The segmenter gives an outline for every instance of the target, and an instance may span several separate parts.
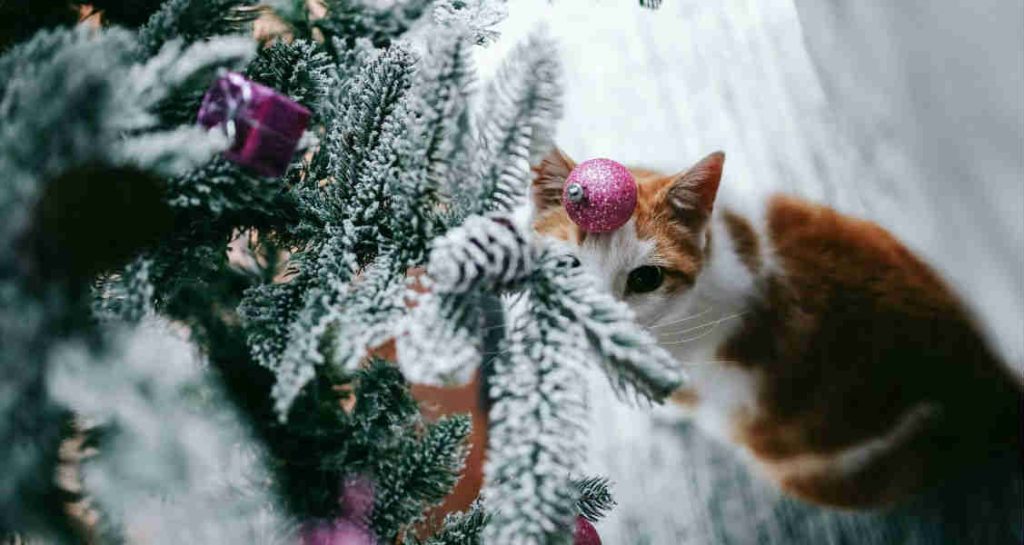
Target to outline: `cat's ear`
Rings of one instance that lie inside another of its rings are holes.
[[[711,214],[722,175],[725,156],[724,152],[718,151],[707,156],[687,170],[673,177],[667,190],[666,199],[667,203],[672,209],[676,218],[688,225],[697,228],[703,227]]]
[[[569,174],[575,166],[574,162],[558,148],[553,148],[551,152],[541,160],[539,164],[532,168],[534,175],[531,190],[531,196],[535,211],[538,216],[551,209],[560,207],[565,181]]]

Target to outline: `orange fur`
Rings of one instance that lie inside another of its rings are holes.
[[[954,463],[1004,441],[1012,444],[1018,415],[1015,385],[978,335],[963,309],[939,277],[889,233],[874,224],[841,215],[827,208],[788,197],[774,197],[768,207],[768,233],[783,270],[763,280],[763,298],[738,331],[721,349],[721,359],[758,370],[763,378],[759,402],[763,411],[757,418],[740,423],[740,439],[758,457],[774,465],[806,454],[825,456],[886,433],[902,415],[925,403],[942,408],[934,426],[922,426],[877,462],[847,476],[824,473],[784,479],[781,485],[800,496],[827,503],[853,506],[894,501],[926,482],[937,480]]]
[[[723,217],[729,236],[733,241],[735,249],[741,262],[745,265],[752,274],[759,274],[762,264],[760,244],[754,229],[746,219],[732,211],[724,210]]]
[[[676,220],[672,211],[663,205],[672,181],[671,177],[661,176],[652,173],[645,176],[638,176],[638,199],[637,208],[634,214],[638,237],[655,241],[657,258],[654,264],[663,266],[666,270],[670,290],[680,290],[691,286],[700,270],[703,262],[703,255],[701,249],[703,238],[693,227]]]

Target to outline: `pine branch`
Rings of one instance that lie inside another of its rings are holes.
[[[426,13],[431,0],[409,0],[399,3],[389,10],[377,9],[357,0],[325,0],[324,4],[327,9],[325,16],[312,22],[313,27],[319,29],[328,40],[337,39],[344,40],[346,47],[352,47],[357,39],[367,39],[376,47],[390,47],[394,39],[403,34],[417,20]]]
[[[346,91],[347,95],[337,118],[330,124],[320,151],[314,159],[311,171],[327,175],[332,180],[321,188],[319,179],[309,179],[301,194],[310,215],[327,224],[345,222],[350,246],[348,250],[356,254],[360,265],[368,263],[391,237],[386,227],[388,220],[388,200],[383,190],[394,171],[398,147],[406,136],[409,119],[403,99],[411,84],[413,57],[406,49],[396,46],[381,53],[367,63]]]
[[[392,542],[404,528],[421,520],[426,509],[440,501],[448,494],[460,475],[466,452],[465,439],[470,427],[468,418],[460,416],[443,419],[435,423],[424,423],[416,403],[409,393],[407,385],[394,365],[375,359],[355,376],[356,399],[352,413],[329,433],[338,448],[332,456],[326,456],[323,448],[301,455],[299,459],[322,456],[323,460],[313,466],[321,473],[315,476],[322,482],[331,475],[338,475],[333,482],[340,482],[340,471],[363,473],[374,480],[375,502],[371,522],[376,535],[386,542]],[[289,424],[288,429],[303,429],[308,409],[296,413],[296,421]],[[304,409],[310,398],[304,396],[300,401]],[[317,425],[314,429],[331,430]]]
[[[641,397],[660,401],[679,386],[683,375],[671,356],[658,346],[654,338],[637,326],[627,305],[594,288],[586,276],[552,248],[543,250],[538,257],[529,240],[507,218],[474,216],[436,241],[428,266],[428,273],[434,282],[433,287],[441,293],[462,294],[472,291],[497,292],[528,287],[545,327],[578,329],[601,361],[614,387],[621,392],[633,391]]]
[[[282,327],[274,324],[262,332],[249,328],[254,338],[263,338],[258,358],[275,371],[279,378],[273,394],[282,419],[302,387],[314,377],[317,367],[334,356],[342,368],[351,368],[366,350],[363,341],[370,342],[382,337],[385,324],[397,315],[395,303],[387,303],[375,320],[363,324],[376,304],[393,300],[383,293],[394,293],[382,272],[368,277],[376,280],[364,285],[378,287],[367,292],[367,298],[349,285],[354,274],[377,258],[375,268],[393,273],[397,268],[394,257],[381,253],[394,248],[389,222],[396,221],[385,197],[406,135],[408,115],[402,101],[411,84],[412,54],[397,46],[379,54],[361,69],[337,118],[332,120],[325,140],[310,170],[330,174],[332,183],[320,184],[318,180],[307,179],[299,192],[300,210],[312,239],[291,258],[300,273],[293,279],[295,294],[302,302],[279,318],[290,318],[286,340],[269,340],[280,333]],[[249,302],[248,308],[268,308],[275,303]],[[346,324],[356,330],[344,331]]]
[[[168,324],[149,319],[134,329],[120,332],[110,339],[106,353],[97,357],[82,345],[66,344],[52,354],[49,388],[55,399],[89,421],[90,426],[100,431],[97,453],[82,463],[83,480],[92,506],[102,511],[98,529],[108,541],[121,541],[126,529],[142,523],[153,532],[147,540],[155,545],[188,542],[237,542],[252,539],[259,529],[249,525],[262,517],[268,529],[284,523],[266,508],[271,502],[265,486],[249,486],[267,478],[259,457],[239,458],[237,446],[250,440],[241,424],[220,397],[221,393],[202,373],[191,345],[170,333]],[[234,516],[226,517],[219,507],[232,504]],[[144,457],[149,463],[136,463]]]
[[[379,534],[385,536],[397,535],[404,526],[423,520],[425,510],[440,503],[459,479],[467,451],[465,440],[470,430],[470,422],[466,415],[441,419],[431,425],[419,441],[405,445],[401,454],[376,461],[377,495],[372,521]]]
[[[490,517],[478,502],[473,504],[467,512],[460,512],[447,514],[439,531],[425,541],[420,545],[482,545],[482,530],[488,524]]]
[[[325,282],[323,286],[314,285],[303,293],[301,307],[287,327],[287,339],[280,357],[273,360],[270,366],[275,375],[276,379],[271,395],[275,401],[275,408],[282,423],[286,422],[292,404],[306,385],[316,377],[316,368],[322,365],[326,360],[322,347],[322,339],[331,334],[340,308],[339,303],[350,289],[348,285],[337,281]]]
[[[432,184],[450,196],[456,192],[459,183],[468,178],[472,170],[471,162],[473,146],[468,104],[474,78],[469,39],[463,33],[437,33],[428,46],[428,51],[418,75],[414,90],[420,137],[426,144],[425,154],[427,175]]]
[[[488,436],[488,458],[485,468],[486,482],[484,496],[493,519],[484,532],[487,543],[497,545],[519,543],[556,545],[570,544],[576,494],[569,475],[581,462],[586,411],[584,386],[578,379],[580,368],[580,342],[565,329],[543,327],[533,312],[537,309],[528,307],[515,321],[501,355],[494,360],[488,385],[491,402]]]
[[[414,125],[411,131],[398,135],[393,146],[395,157],[392,174],[385,179],[384,192],[388,197],[385,228],[379,248],[391,255],[397,270],[403,272],[412,267],[422,267],[432,240],[440,230],[436,212],[439,205],[438,187],[429,176],[429,167],[423,146],[422,136]]]
[[[534,286],[533,296],[552,312],[552,319],[563,318],[580,327],[589,345],[599,357],[612,385],[621,393],[632,392],[639,398],[660,402],[681,385],[685,375],[673,358],[657,344],[656,339],[635,324],[633,313],[625,303],[616,300],[609,294],[596,290],[582,271],[568,264],[564,257],[555,252],[549,251],[538,259],[538,274],[545,278]]]
[[[39,64],[51,61],[60,50],[85,39],[84,33],[69,31],[65,29],[41,30],[30,39],[12,47],[0,56],[0,96],[6,96],[9,85],[19,83],[16,76]]]
[[[252,80],[272,88],[305,106],[315,114],[326,111],[333,94],[333,88],[340,84],[335,63],[327,53],[315,42],[303,40],[296,40],[289,42],[277,42],[260,50],[259,55],[248,67],[246,73]]]
[[[270,222],[289,224],[297,219],[295,196],[283,187],[281,180],[254,175],[238,165],[218,156],[206,164],[183,175],[167,179],[167,200],[170,205],[182,213],[208,221],[228,222],[232,225],[260,225]]]
[[[616,503],[611,494],[609,480],[605,477],[589,477],[578,479],[573,482],[578,494],[576,505],[577,510],[580,515],[592,522],[596,522],[605,516],[609,511],[615,507]]]
[[[503,3],[490,2],[486,0],[437,0],[433,6],[433,19],[442,29],[466,36],[478,45],[487,45],[498,39],[499,33],[493,29],[499,23],[507,17],[507,6]]]
[[[246,341],[255,360],[268,369],[274,369],[281,354],[287,347],[289,329],[302,302],[302,286],[300,282],[287,282],[283,283],[266,283],[253,286],[247,290],[238,309],[239,316],[242,320],[247,336]]]
[[[0,71],[7,71],[11,77],[0,107],[7,122],[0,133],[0,153],[10,166],[31,173],[32,177],[52,178],[64,170],[86,164],[129,165],[164,175],[176,174],[206,161],[226,144],[223,139],[196,133],[192,128],[159,129],[154,111],[158,103],[178,86],[192,79],[196,74],[246,59],[252,52],[250,44],[226,39],[183,49],[176,45],[165,48],[157,57],[138,64],[133,56],[133,35],[119,30],[108,30],[97,34],[78,29],[40,37],[14,51],[0,63]]]
[[[330,353],[326,357],[327,361],[342,372],[353,372],[366,356],[369,349],[379,345],[392,336],[396,323],[406,311],[402,296],[403,280],[395,274],[395,269],[388,258],[381,258],[369,267],[352,283],[352,288],[339,305],[339,312],[332,328],[332,334],[328,340]]]
[[[470,203],[463,203],[471,213],[483,213],[495,211],[509,212],[524,194],[529,178],[529,166],[552,146],[554,126],[561,114],[560,91],[560,68],[555,44],[543,34],[535,34],[516,48],[499,69],[498,74],[487,89],[486,117],[480,127],[479,187]]]
[[[0,496],[0,535],[17,531],[34,531],[55,540],[73,542],[75,535],[67,520],[54,478],[57,470],[58,453],[66,411],[51,398],[46,387],[46,365],[37,358],[54,342],[48,336],[52,323],[33,299],[13,289],[9,278],[4,278],[0,294],[0,307],[6,312],[0,323],[0,367],[5,371],[0,376],[0,384],[4,391],[4,404],[0,406],[0,445],[19,445],[18,449],[0,448],[0,485],[6,492]],[[60,300],[51,300],[54,307]]]
[[[5,121],[0,131],[0,166],[9,177],[15,172],[25,172],[36,180],[55,176],[68,167],[106,159],[119,136],[115,123],[122,121],[117,117],[139,113],[130,109],[133,104],[117,104],[118,92],[132,60],[129,54],[133,45],[131,33],[114,30],[95,35],[79,29],[40,35],[29,43],[17,48],[0,63],[0,72],[6,71],[8,76],[0,106],[0,115]],[[10,202],[0,197],[0,206]],[[17,183],[5,187],[19,187]]]
[[[272,393],[280,418],[285,419],[292,403],[307,383],[314,378],[318,367],[328,363],[343,373],[353,371],[366,354],[368,349],[389,337],[396,321],[405,309],[399,297],[401,284],[395,280],[389,258],[382,256],[348,284],[335,274],[308,275],[285,284],[273,284],[250,291],[241,308],[255,358],[275,372],[277,380]]]
[[[299,274],[288,283],[294,285],[289,288],[270,288],[249,293],[243,307],[245,315],[255,317],[257,321],[249,323],[250,339],[262,341],[254,345],[254,356],[276,373],[277,380],[272,393],[280,419],[285,419],[292,402],[308,382],[314,378],[317,367],[328,361],[328,357],[338,355],[343,361],[338,364],[349,369],[365,349],[365,345],[350,344],[339,327],[343,323],[351,324],[355,322],[363,332],[350,342],[370,341],[381,335],[381,323],[362,324],[345,314],[347,306],[362,300],[361,310],[373,309],[376,295],[388,286],[390,278],[377,271],[391,271],[387,257],[380,257],[377,264],[369,269],[368,298],[349,284],[356,267],[355,258],[347,255],[351,242],[350,229],[337,231],[327,230],[328,239],[321,242],[317,252],[300,254],[292,258],[300,265]],[[279,304],[288,305],[278,310],[269,311],[285,322],[271,323],[261,318],[270,310]],[[388,318],[394,313],[395,303],[385,305],[381,316]],[[260,302],[259,297],[271,295],[273,300]]]
[[[126,265],[120,274],[115,274],[101,282],[97,287],[99,293],[95,296],[93,311],[97,316],[110,320],[118,320],[128,323],[137,323],[143,318],[153,312],[154,287],[150,278],[150,272],[153,264],[151,259],[141,257]]]
[[[579,271],[571,267],[556,253],[548,251],[537,260],[536,270],[540,278],[531,282],[532,296],[545,310],[544,316],[552,327],[559,327],[562,318],[568,318],[573,326],[579,325],[591,346],[605,363],[610,378],[619,391],[635,390],[639,395],[659,401],[678,387],[683,375],[672,358],[659,347],[651,336],[637,327],[627,306],[594,289]],[[510,289],[522,284],[534,273],[533,252],[527,241],[508,220],[474,217],[438,241],[432,253],[428,272],[436,283],[435,288],[442,292],[463,293],[473,290],[497,291]]]
[[[213,36],[244,33],[251,27],[251,23],[258,17],[260,11],[250,8],[256,4],[255,0],[166,0],[159,10],[150,17],[147,23],[140,28],[138,39],[142,55],[153,55],[168,42],[175,39],[181,39],[188,43],[199,41]]]
[[[465,293],[472,290],[495,292],[512,289],[520,285],[532,273],[534,257],[533,252],[525,237],[507,216],[471,216],[460,226],[437,240],[431,252],[427,270],[437,290],[444,293]]]
[[[482,341],[486,332],[483,300],[486,296],[473,292],[457,294],[431,293],[429,279],[422,281],[427,292],[422,294],[412,292],[407,295],[416,305],[406,316],[398,328],[399,334],[397,340],[398,363],[407,378],[417,383],[439,385],[464,384],[471,380],[473,372],[481,363],[485,351]]]

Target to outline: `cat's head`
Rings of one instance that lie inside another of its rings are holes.
[[[638,202],[630,221],[619,229],[608,233],[590,233],[582,231],[568,216],[562,204],[562,193],[566,177],[576,164],[557,148],[535,167],[531,193],[534,210],[534,229],[539,233],[565,241],[572,247],[582,266],[598,279],[602,287],[634,308],[640,318],[665,315],[668,305],[678,303],[693,287],[708,257],[708,227],[723,168],[724,153],[712,153],[685,171],[669,176],[641,169],[630,169],[638,183]]]

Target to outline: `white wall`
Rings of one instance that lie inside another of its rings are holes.
[[[854,2],[795,0],[808,47],[843,130],[851,135],[866,169],[860,185],[868,195],[880,197],[865,201],[870,215],[898,233],[951,281],[982,323],[997,349],[1019,374],[1024,376],[1024,3],[1019,1],[977,0],[969,2],[938,2],[871,0]]]

